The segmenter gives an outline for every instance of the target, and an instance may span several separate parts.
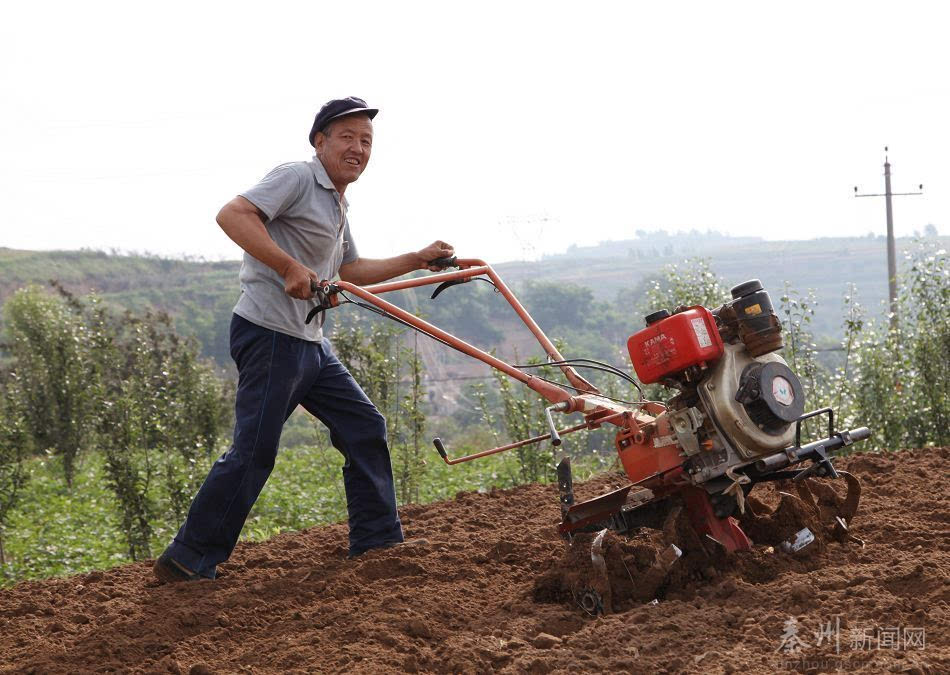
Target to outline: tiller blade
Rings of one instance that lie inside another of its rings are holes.
[[[563,519],[558,528],[559,533],[568,534],[593,524],[602,523],[618,513],[627,500],[627,496],[633,485],[629,485],[589,500],[572,505],[563,510]]]
[[[847,486],[847,494],[842,504],[838,505],[839,500],[834,494],[830,487],[810,480],[799,481],[796,486],[799,497],[817,513],[821,522],[828,527],[828,533],[833,539],[843,542],[851,539],[862,545],[864,542],[850,534],[849,529],[851,521],[856,513],[861,494],[861,483],[853,474],[837,469],[837,476],[844,478]],[[819,494],[816,499],[815,491]]]

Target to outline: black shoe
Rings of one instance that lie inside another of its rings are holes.
[[[203,579],[200,575],[190,570],[169,556],[166,550],[157,560],[153,567],[153,574],[163,583],[171,583],[197,581]]]

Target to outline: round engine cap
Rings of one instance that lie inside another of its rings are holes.
[[[763,289],[763,287],[759,279],[752,279],[735,286],[731,290],[732,299],[738,299],[745,296]]]
[[[760,398],[766,405],[773,415],[784,422],[792,422],[799,418],[804,412],[804,393],[799,378],[784,364],[776,362],[771,362],[764,365],[759,375],[760,389]]]
[[[746,366],[740,377],[739,387],[735,395],[735,400],[742,404],[750,418],[760,429],[772,434],[782,433],[788,426],[803,414],[805,401],[803,389],[799,379],[784,362],[778,361],[761,362],[757,361]]]

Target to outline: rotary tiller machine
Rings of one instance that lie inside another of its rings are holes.
[[[413,328],[516,379],[551,403],[545,410],[549,433],[462,457],[450,458],[440,438],[433,441],[444,462],[453,465],[547,440],[559,447],[563,435],[610,425],[616,427],[615,447],[630,484],[591,500],[575,503],[569,458],[562,459],[557,468],[562,518],[557,530],[569,541],[579,532],[595,533],[590,558],[604,579],[579,595],[579,602],[591,613],[610,611],[609,586],[604,565],[603,542],[606,531],[629,532],[641,527],[668,528],[672,514],[683,515],[710,555],[751,549],[752,543],[735,518],[746,511],[746,497],[756,484],[767,481],[790,481],[801,500],[819,512],[807,478],[845,479],[848,494],[831,518],[827,534],[842,541],[852,537],[847,530],[860,496],[860,485],[853,476],[834,467],[830,456],[840,449],[870,437],[868,427],[836,431],[832,408],[805,412],[802,382],[778,353],[783,347],[782,330],[768,294],[757,279],[734,286],[731,299],[713,310],[698,305],[659,309],[645,317],[646,326],[628,338],[627,348],[640,384],[659,383],[677,392],[666,402],[646,400],[638,383],[621,369],[590,359],[565,359],[490,265],[480,260],[452,258],[432,262],[437,267],[457,270],[363,287],[342,281],[313,283],[316,305],[307,320],[339,304],[354,303]],[[380,297],[384,293],[436,284],[433,300],[448,287],[477,279],[490,282],[538,340],[547,357],[546,365],[559,368],[567,382],[563,385],[527,371],[533,366],[514,366],[460,339]],[[577,372],[580,367],[607,371],[637,386],[640,401],[627,401],[606,396]],[[827,434],[818,440],[802,443],[802,421],[820,417],[827,420]],[[673,542],[655,556],[660,577],[682,554]],[[581,421],[567,428],[557,429],[554,413],[581,415]],[[806,545],[814,533],[802,529],[785,547],[790,551]]]

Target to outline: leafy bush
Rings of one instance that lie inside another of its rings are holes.
[[[923,250],[913,257],[901,282],[902,291],[899,296],[899,329],[894,331],[884,320],[859,323],[855,326],[856,344],[851,373],[840,381],[846,392],[845,399],[851,405],[844,410],[847,418],[872,429],[871,447],[882,449],[950,444],[950,313],[946,310],[950,301],[950,261],[945,250]]]
[[[730,298],[729,289],[722,280],[711,268],[709,258],[691,258],[680,264],[672,264],[664,267],[659,278],[652,279],[646,293],[646,302],[643,308],[645,313],[666,309],[672,312],[676,307],[700,305],[710,308],[718,307]]]
[[[16,393],[17,405],[23,411],[32,446],[52,452],[61,458],[67,485],[71,485],[80,450],[100,448],[130,558],[137,559],[150,556],[150,542],[157,520],[180,519],[204,475],[197,463],[209,459],[228,420],[224,385],[209,366],[199,363],[195,342],[177,337],[166,314],[114,315],[94,296],[83,302],[57,286],[60,297],[46,295],[35,286],[16,293],[7,305],[9,331],[12,337],[13,371],[7,379],[8,391]],[[155,494],[151,485],[161,478],[164,489]]]
[[[9,517],[19,500],[26,477],[24,462],[30,451],[31,445],[23,414],[19,409],[19,383],[15,377],[8,377],[8,389],[0,393],[0,565],[5,564],[4,536]]]
[[[71,486],[76,462],[82,450],[89,444],[96,425],[95,383],[98,378],[97,366],[86,324],[81,319],[81,312],[71,298],[63,299],[45,293],[35,286],[30,286],[16,292],[4,306],[9,347],[14,363],[12,376],[18,381],[19,404],[24,416],[24,422],[37,449],[61,455],[65,481]]]

